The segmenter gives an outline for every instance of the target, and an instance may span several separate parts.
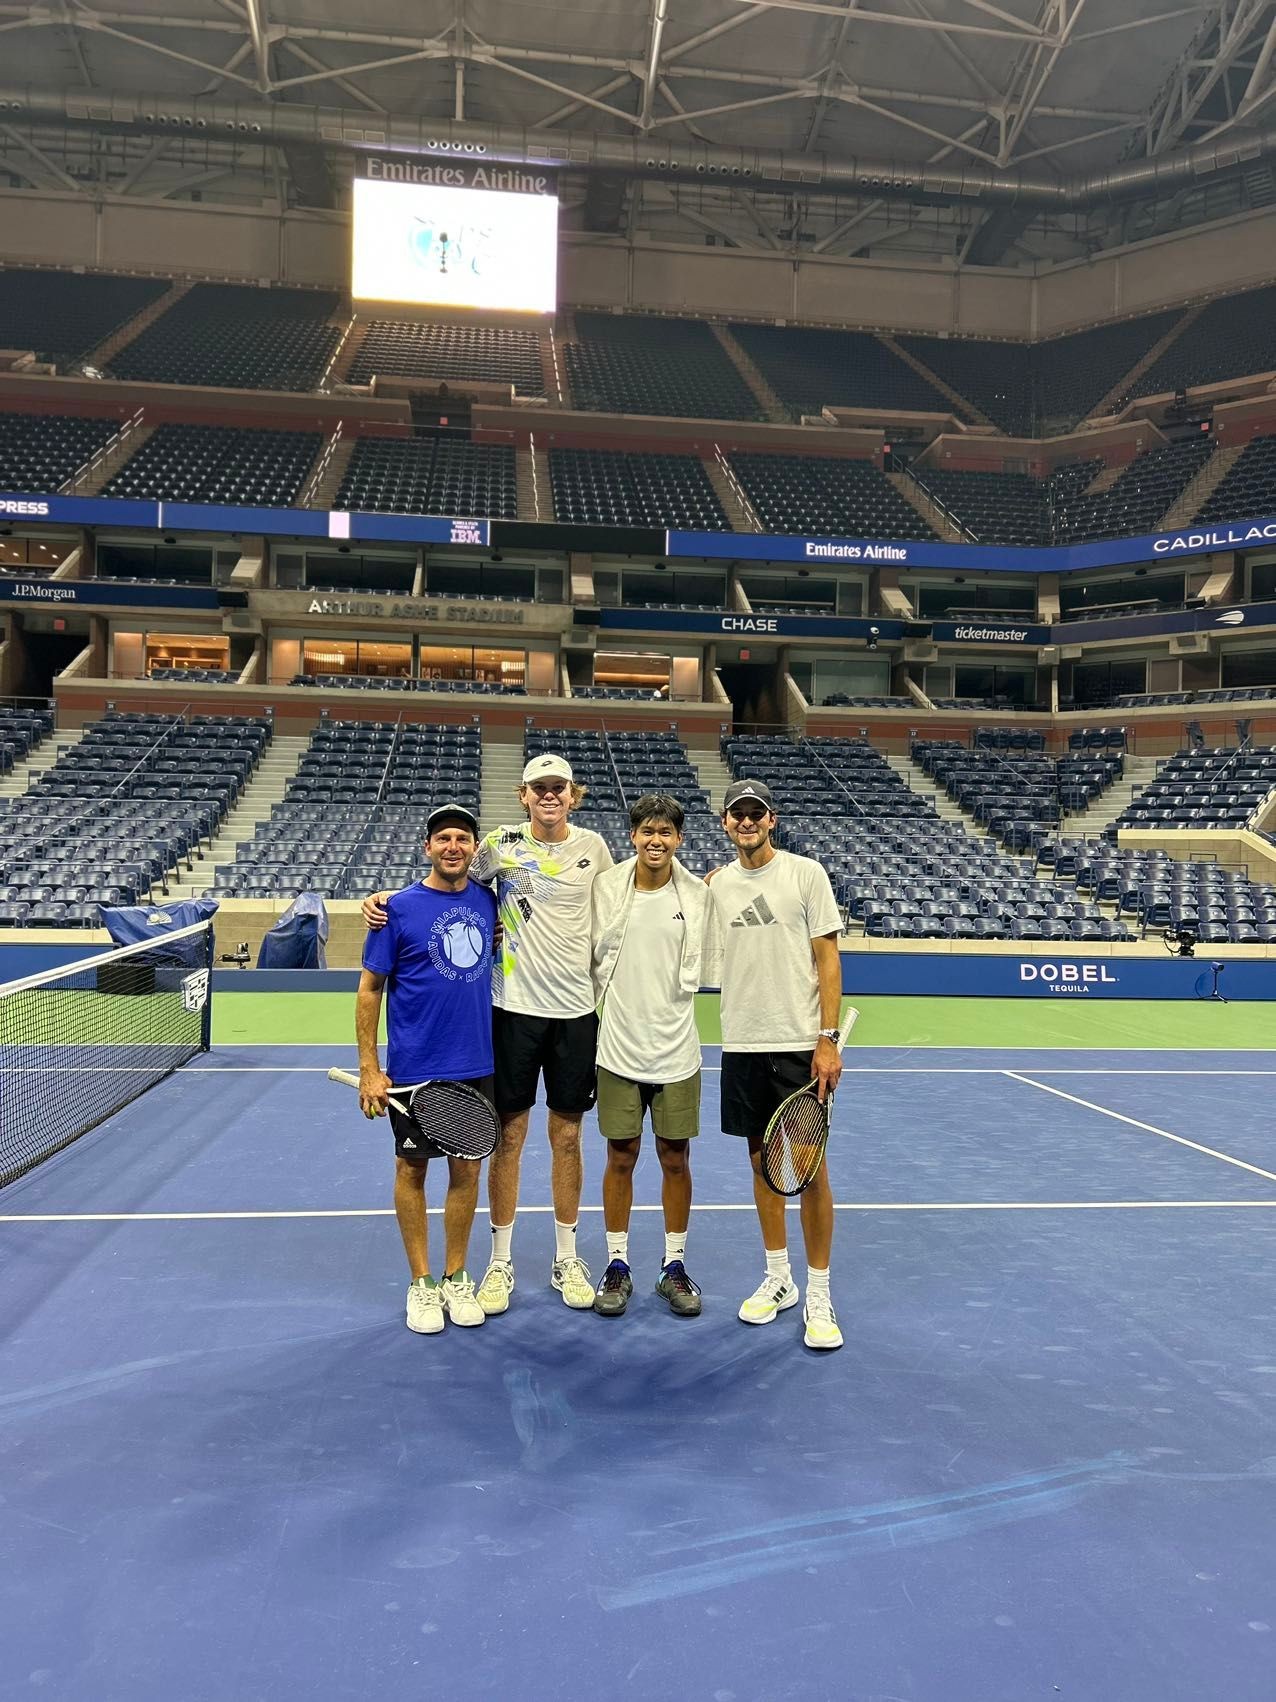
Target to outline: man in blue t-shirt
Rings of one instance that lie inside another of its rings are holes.
[[[494,895],[467,879],[478,845],[478,823],[472,813],[458,804],[435,807],[426,821],[425,848],[433,866],[425,880],[390,897],[388,925],[366,937],[356,1011],[361,1107],[369,1119],[389,1112],[396,1145],[395,1210],[411,1273],[406,1322],[418,1334],[442,1331],[446,1314],[457,1326],[481,1325],[485,1320],[464,1262],[478,1194],[480,1162],[448,1157],[449,1181],[444,1210],[445,1256],[443,1281],[438,1283],[430,1273],[424,1184],[429,1158],[446,1156],[422,1136],[414,1121],[387,1104],[391,1095],[405,1103],[414,1088],[432,1080],[460,1081],[492,1099],[493,1076],[491,976],[496,909]],[[387,1069],[381,1067],[376,1043],[382,998],[388,984]]]

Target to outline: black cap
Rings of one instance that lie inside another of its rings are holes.
[[[479,833],[479,824],[475,815],[466,806],[456,803],[444,803],[434,807],[427,817],[425,825],[425,838],[429,838],[438,826],[451,822],[459,822],[469,827],[477,840]]]
[[[765,783],[751,779],[740,779],[729,785],[725,792],[723,807],[724,812],[729,809],[736,803],[745,799],[751,799],[761,804],[770,812],[774,813],[774,802],[771,792]]]

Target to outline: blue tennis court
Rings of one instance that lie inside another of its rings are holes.
[[[527,1148],[512,1311],[477,1330],[420,1339],[402,1326],[405,1268],[390,1208],[391,1144],[322,1073],[352,1049],[240,1047],[208,1054],[1,1194],[4,1651],[0,1695],[192,1699],[427,1695],[455,1702],[588,1696],[1018,1702],[1033,1698],[1271,1702],[1276,1661],[1276,1445],[1276,1136],[1272,1054],[852,1049],[830,1155],[839,1215],[832,1284],[847,1347],[824,1357],[802,1349],[798,1311],[751,1329],[734,1312],[762,1271],[743,1151],[715,1131],[717,1074],[710,1071],[687,1264],[706,1296],[700,1319],[674,1320],[651,1293],[661,1252],[658,1167],[645,1156],[630,1247],[638,1293],[622,1320],[569,1312],[547,1285],[552,1244],[546,1144],[535,1130]],[[602,1272],[601,1141],[589,1128],[582,1253]],[[488,1249],[481,1211],[469,1261],[481,1271]]]

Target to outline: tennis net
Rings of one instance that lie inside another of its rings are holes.
[[[206,921],[164,935],[0,985],[0,1187],[75,1141],[210,1045],[213,925]]]

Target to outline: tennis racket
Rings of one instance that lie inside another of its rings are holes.
[[[761,1146],[760,1167],[764,1181],[773,1192],[788,1197],[800,1195],[815,1179],[824,1157],[834,1096],[830,1091],[821,1104],[818,1095],[818,1082],[813,1079],[782,1102],[768,1123]],[[844,1046],[858,1018],[859,1012],[853,1007],[846,1012],[839,1035],[839,1049]]]
[[[448,1080],[434,1080],[416,1088],[406,1103],[391,1096],[389,1103],[394,1109],[411,1118],[423,1137],[446,1156],[472,1160],[488,1158],[495,1148],[500,1131],[500,1120],[492,1104],[476,1090],[462,1083]],[[328,1071],[328,1079],[357,1089],[360,1083],[358,1074],[334,1067]]]

